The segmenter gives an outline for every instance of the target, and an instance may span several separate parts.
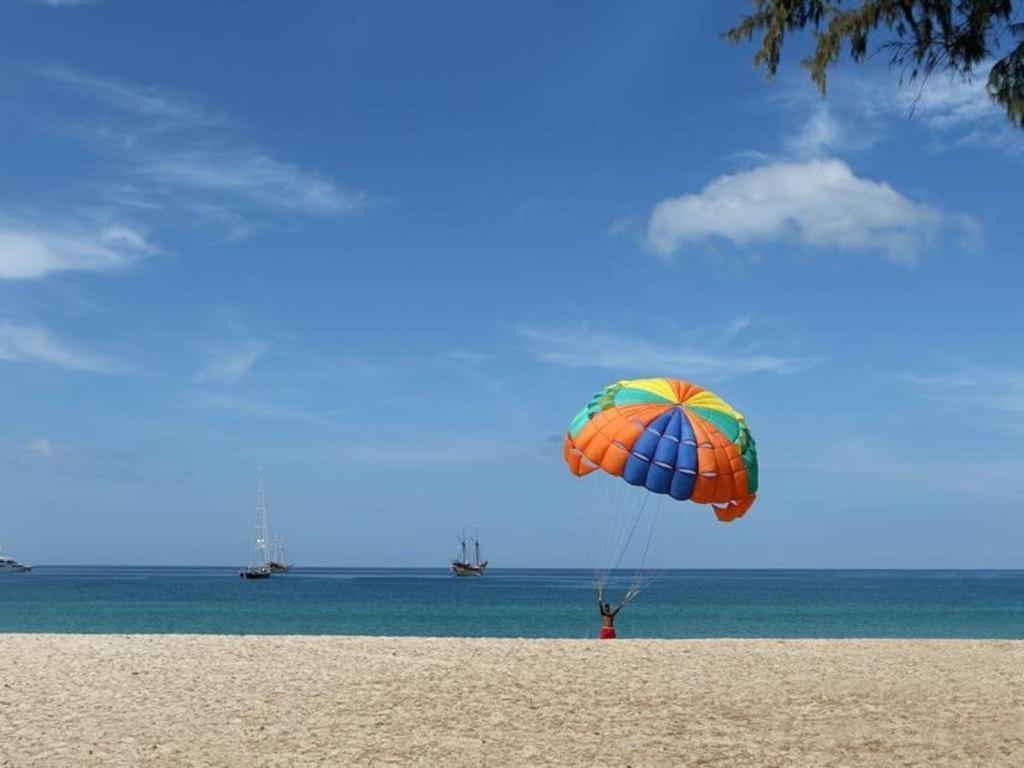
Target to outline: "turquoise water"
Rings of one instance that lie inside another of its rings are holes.
[[[0,576],[0,632],[327,634],[593,638],[599,625],[592,572],[580,570],[491,570],[482,579],[455,579],[440,569],[300,569],[262,581],[242,581],[233,568],[40,567],[30,574]],[[795,571],[720,570],[663,572],[617,619],[620,637],[822,637],[1024,638],[1024,571]]]

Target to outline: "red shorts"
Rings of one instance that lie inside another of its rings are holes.
[[[600,631],[599,638],[603,640],[608,639],[616,639],[616,632],[614,628],[615,627],[603,626]]]

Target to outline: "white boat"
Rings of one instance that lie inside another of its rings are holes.
[[[257,500],[254,510],[254,524],[252,548],[248,566],[241,568],[238,575],[244,579],[257,579],[268,578],[273,572],[271,568],[270,545],[267,529],[267,514],[264,485],[264,474],[263,467],[259,467],[258,474]]]
[[[4,555],[3,551],[0,549],[0,574],[22,573],[26,573],[32,570],[32,566],[23,564],[8,556]]]
[[[457,577],[478,577],[484,575],[488,562],[480,560],[480,552],[479,531],[474,539],[474,559],[471,563],[467,557],[467,548],[464,534],[457,537],[460,544],[460,557],[450,562],[450,572]]]

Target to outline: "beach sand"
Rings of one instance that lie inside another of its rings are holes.
[[[661,766],[1024,766],[1024,641],[752,640],[618,641],[301,637],[0,635],[0,766],[267,766],[346,765],[501,766],[556,765]]]

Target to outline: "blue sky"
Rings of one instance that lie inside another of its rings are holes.
[[[257,464],[266,464],[272,525],[303,565],[443,565],[459,527],[480,524],[493,562],[506,566],[590,565],[594,491],[568,474],[559,456],[564,426],[595,390],[621,377],[670,374],[709,386],[745,413],[761,447],[760,500],[742,521],[724,526],[695,504],[662,505],[651,564],[669,567],[1020,567],[1024,524],[1024,357],[1019,183],[1024,142],[974,84],[936,77],[922,90],[900,87],[882,66],[840,68],[823,103],[798,70],[799,40],[773,84],[751,69],[752,49],[718,40],[745,3],[442,3],[305,4],[69,2],[10,1],[0,11],[0,545],[37,562],[231,564],[245,561]]]

